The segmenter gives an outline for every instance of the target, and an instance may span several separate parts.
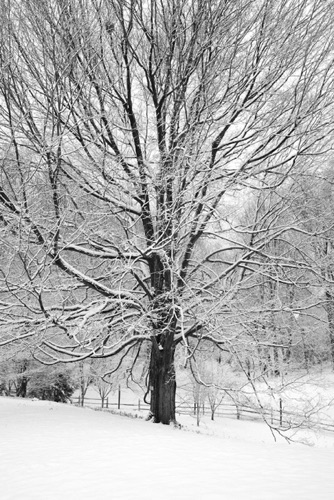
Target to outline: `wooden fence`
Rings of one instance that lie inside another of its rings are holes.
[[[213,409],[208,405],[204,404],[199,405],[185,401],[180,402],[176,402],[176,414],[196,415],[198,420],[203,416],[210,416],[212,419],[221,417],[252,420],[264,420],[276,427],[282,429],[286,429],[298,427],[316,427],[329,432],[334,432],[334,422],[329,420],[320,420],[311,415],[288,411],[284,409],[282,401],[280,400],[278,409],[266,408],[259,409],[251,406],[222,402]],[[132,412],[149,412],[149,405],[141,399],[131,403],[121,401],[121,392],[119,391],[116,399],[107,397],[102,400],[99,398],[84,398],[83,401],[80,397],[72,399],[72,403],[77,405],[108,410],[120,410]]]

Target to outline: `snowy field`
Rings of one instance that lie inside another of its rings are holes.
[[[334,500],[334,435],[308,436],[315,446],[288,444],[283,440],[274,441],[269,430],[261,423],[222,419],[216,422],[202,421],[199,435],[193,419],[185,416],[182,421],[185,431],[144,421],[56,403],[0,397],[0,500],[16,499],[33,500],[109,499],[182,500],[187,499],[262,500]]]

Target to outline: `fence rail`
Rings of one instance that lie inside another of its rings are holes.
[[[284,410],[281,400],[279,404],[279,409],[265,408],[260,409],[250,406],[233,403],[222,402],[214,408],[206,404],[202,404],[190,403],[186,401],[178,401],[176,404],[176,414],[194,415],[198,418],[205,415],[209,416],[213,419],[219,417],[254,420],[265,420],[272,425],[281,429],[286,429],[294,427],[316,427],[329,432],[334,432],[334,422],[329,420],[320,420],[310,415]],[[144,412],[149,412],[149,405],[140,399],[133,403],[121,402],[120,391],[116,400],[108,397],[103,399],[99,398],[72,398],[72,403],[81,406],[85,406],[94,408],[124,410]]]

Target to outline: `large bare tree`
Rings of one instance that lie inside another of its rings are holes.
[[[230,349],[234,339],[224,327],[229,304],[248,275],[262,266],[264,245],[277,235],[273,229],[264,242],[254,228],[255,237],[246,242],[233,236],[233,209],[253,190],[272,188],[285,182],[291,172],[303,168],[303,158],[328,144],[331,128],[330,107],[333,97],[334,6],[329,1],[311,0],[107,0],[4,0],[1,12],[0,81],[1,126],[0,131],[1,163],[0,193],[2,234],[0,318],[2,346],[12,341],[35,343],[35,355],[45,362],[82,360],[88,357],[119,356],[119,362],[131,355],[134,363],[149,351],[148,383],[151,399],[151,412],[156,422],[169,423],[175,419],[175,348],[181,344],[189,358],[201,339],[213,342],[222,349]]]

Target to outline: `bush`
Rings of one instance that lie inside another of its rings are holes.
[[[48,400],[58,402],[68,402],[75,389],[74,385],[71,383],[70,376],[66,373],[54,373],[48,374],[44,372],[38,377],[33,377],[30,382],[30,387],[28,391],[28,397],[36,397],[43,400]]]

